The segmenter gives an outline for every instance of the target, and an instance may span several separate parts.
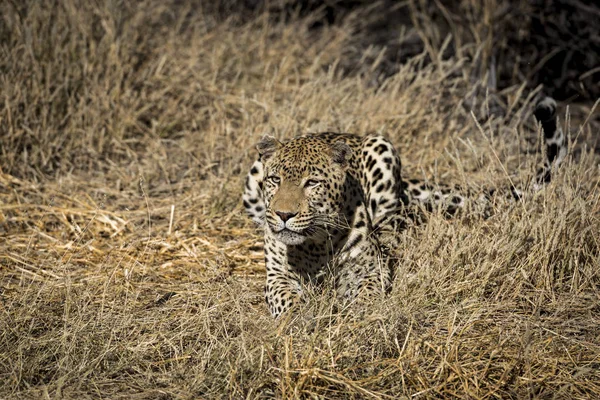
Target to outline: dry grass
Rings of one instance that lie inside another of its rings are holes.
[[[561,112],[561,123],[571,134],[573,157],[547,189],[484,220],[465,216],[449,221],[434,213],[427,224],[405,231],[394,290],[386,300],[358,313],[334,312],[334,297],[326,290],[284,321],[272,321],[262,300],[264,274],[260,235],[243,214],[239,199],[244,174],[254,155],[252,145],[266,131],[285,138],[306,131],[386,132],[401,151],[406,175],[477,186],[504,186],[509,179],[524,183],[541,159],[529,94],[516,85],[499,93],[506,117],[493,117],[478,127],[465,104],[485,104],[485,93],[475,88],[473,63],[461,58],[412,59],[378,87],[367,74],[377,69],[377,58],[361,61],[361,76],[344,74],[338,68],[354,32],[352,24],[309,30],[311,16],[282,22],[262,14],[246,20],[217,18],[199,2],[149,0],[136,3],[67,1],[2,3],[0,75],[1,84],[0,136],[0,398],[283,398],[520,397],[592,398],[600,396],[600,199],[597,143],[599,128],[591,103]],[[431,47],[429,55],[444,53]]]

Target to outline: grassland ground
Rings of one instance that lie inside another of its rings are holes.
[[[314,28],[314,15],[277,19],[264,12],[245,19],[215,17],[197,3],[171,0],[133,3],[65,1],[57,2],[9,2],[0,4],[0,100],[0,398],[413,398],[599,398],[600,394],[600,127],[597,103],[560,104],[559,122],[569,134],[570,156],[548,187],[483,219],[466,213],[452,220],[433,212],[426,223],[404,231],[392,294],[357,313],[341,310],[328,289],[316,294],[296,312],[277,322],[270,317],[263,300],[264,269],[261,234],[244,215],[240,200],[244,176],[255,155],[253,146],[265,132],[283,138],[314,131],[385,132],[401,152],[404,175],[470,187],[507,187],[510,182],[527,184],[542,161],[540,131],[531,113],[537,90],[525,90],[525,82],[494,92],[485,89],[487,77],[467,54],[478,49],[468,42],[457,55],[445,56],[442,48],[432,47],[398,67],[398,72],[383,80],[372,77],[382,58],[356,59],[357,73],[343,71],[359,14],[342,24]]]

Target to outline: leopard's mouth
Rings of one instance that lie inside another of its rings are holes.
[[[284,233],[288,233],[297,234],[303,236],[309,236],[307,227],[299,227],[288,224],[283,223],[278,221],[277,223],[273,223],[269,222],[270,231],[274,234]]]

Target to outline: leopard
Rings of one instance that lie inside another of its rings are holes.
[[[398,245],[398,232],[402,230],[412,207],[428,208],[441,207],[451,214],[465,207],[468,196],[451,187],[433,187],[418,180],[403,180],[399,153],[389,139],[382,134],[368,134],[363,136],[348,133],[324,132],[298,136],[284,142],[266,134],[256,146],[258,157],[247,173],[242,201],[246,212],[264,232],[264,257],[266,269],[265,300],[271,314],[275,319],[286,313],[313,288],[320,287],[328,280],[333,283],[335,293],[343,302],[353,302],[384,295],[389,292],[392,284],[394,260],[393,251]],[[566,140],[556,118],[556,102],[547,96],[536,105],[534,113],[544,132],[546,158],[543,166],[533,179],[532,190],[538,190],[550,181],[552,172],[566,157]],[[514,187],[509,191],[512,198],[519,199],[524,192]],[[483,197],[483,201],[490,200],[492,192]]]

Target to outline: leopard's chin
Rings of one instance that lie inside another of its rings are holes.
[[[287,245],[299,245],[303,243],[307,240],[307,236],[301,234],[288,229],[284,229],[278,232],[274,232],[275,239]]]

